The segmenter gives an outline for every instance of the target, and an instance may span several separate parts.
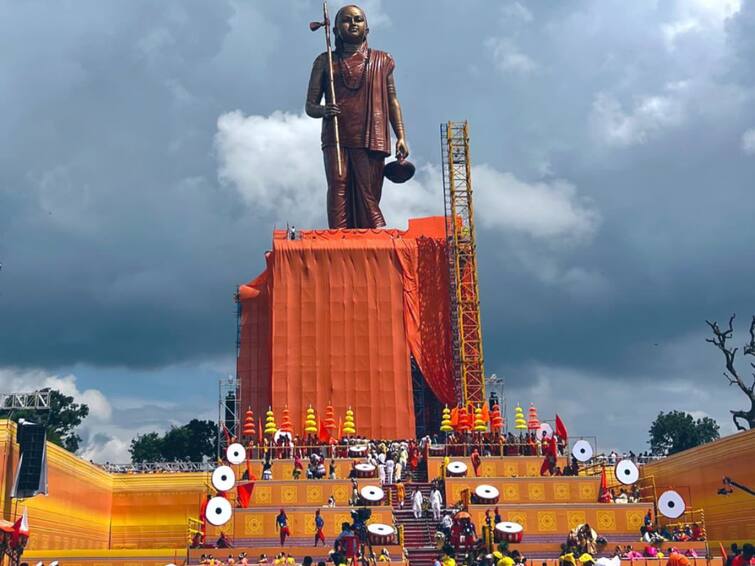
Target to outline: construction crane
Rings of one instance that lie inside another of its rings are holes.
[[[441,124],[441,135],[446,231],[451,292],[451,315],[456,395],[456,399],[465,404],[482,405],[485,401],[485,381],[476,251],[468,123],[464,121]]]

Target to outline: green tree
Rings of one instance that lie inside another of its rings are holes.
[[[137,436],[131,443],[130,450],[132,463],[168,461],[190,461],[199,462],[207,458],[214,458],[217,452],[217,425],[211,421],[192,419],[188,424],[178,427],[173,427],[161,436],[157,431]]]
[[[719,438],[719,425],[709,417],[705,417],[695,420],[693,416],[683,411],[672,411],[668,413],[661,412],[652,424],[649,432],[651,449],[654,454],[661,455],[670,455],[715,440]]]
[[[133,463],[151,462],[156,462],[162,460],[162,439],[158,432],[151,432],[143,435],[139,435],[131,441],[129,451],[131,455],[131,459]]]
[[[36,411],[28,410],[16,411],[0,410],[0,418],[10,418],[16,422],[22,418],[31,421],[45,424],[47,439],[52,442],[72,452],[77,452],[81,439],[76,433],[76,429],[89,414],[89,409],[87,405],[74,403],[74,398],[63,394],[54,389],[46,388],[40,391],[50,392],[50,408],[46,411]]]

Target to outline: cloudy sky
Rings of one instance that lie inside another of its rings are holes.
[[[468,118],[471,127],[487,372],[505,376],[509,403],[536,403],[542,418],[559,411],[573,434],[596,435],[599,449],[645,449],[649,424],[660,410],[680,409],[717,418],[723,433],[733,432],[727,409],[746,408],[743,395],[725,384],[718,352],[705,342],[705,319],[723,320],[736,311],[740,343],[755,306],[755,8],[754,0],[610,0],[528,1],[365,1],[372,47],[389,50],[397,61],[396,78],[417,176],[410,184],[385,187],[384,206],[389,225],[405,228],[408,217],[442,213],[438,129],[440,121]],[[274,225],[325,226],[319,123],[302,114],[310,67],[324,40],[306,29],[321,9],[316,1],[168,0],[0,1],[0,387],[9,392],[51,384],[91,405],[92,413],[82,429],[84,457],[125,462],[133,435],[184,423],[194,416],[216,419],[218,379],[234,371],[235,335],[234,287],[259,273]]]

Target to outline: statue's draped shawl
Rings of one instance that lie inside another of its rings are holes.
[[[382,153],[387,156],[391,154],[389,109],[387,81],[395,66],[394,60],[388,53],[377,50],[369,50],[369,64],[359,90],[352,90],[346,87],[341,76],[341,65],[351,71],[345,79],[352,86],[356,86],[362,74],[363,64],[367,56],[368,50],[365,44],[358,52],[342,60],[339,66],[339,55],[334,53],[334,79],[337,103],[341,109],[339,120],[340,141],[343,148],[361,148]],[[333,120],[325,119],[322,124],[322,147],[336,145]],[[322,86],[328,100],[329,98],[327,70],[323,78],[326,83]]]

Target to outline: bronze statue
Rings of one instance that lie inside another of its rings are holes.
[[[378,228],[387,225],[379,208],[383,182],[385,158],[391,155],[389,121],[397,138],[395,152],[400,165],[410,153],[405,138],[404,124],[393,75],[394,61],[388,53],[368,48],[367,40],[369,30],[364,10],[354,5],[349,5],[340,9],[336,15],[333,29],[336,47],[329,66],[329,50],[315,58],[307,92],[306,112],[310,117],[323,119],[321,139],[328,190],[327,199],[329,228]],[[310,26],[315,29],[321,24],[315,23]],[[324,25],[328,25],[326,12]],[[320,103],[325,94],[325,104]]]

